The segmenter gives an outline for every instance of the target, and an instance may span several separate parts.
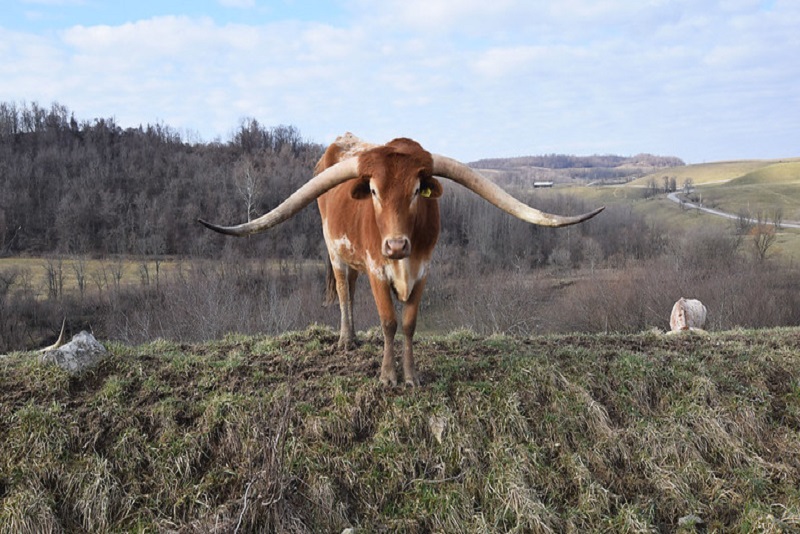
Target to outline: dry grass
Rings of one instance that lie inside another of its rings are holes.
[[[83,277],[85,295],[96,296],[111,292],[172,281],[188,275],[195,270],[215,261],[169,259],[157,261],[151,257],[144,258],[124,257],[101,259],[91,259],[79,256],[52,257],[22,257],[0,258],[0,274],[17,273],[10,288],[12,292],[28,292],[38,299],[48,298],[50,272],[60,273],[62,285],[59,297],[64,295],[79,296],[79,277]],[[271,273],[320,271],[322,262],[314,260],[257,260],[237,259],[235,269],[262,269]]]
[[[32,355],[20,352],[0,361],[0,532],[339,532],[348,526],[375,532],[785,532],[800,527],[800,331],[794,329],[719,332],[707,336],[611,335],[569,335],[538,337],[479,336],[467,330],[420,340],[417,352],[423,379],[422,388],[385,390],[376,383],[381,342],[371,333],[359,348],[345,355],[334,350],[336,335],[325,327],[274,337],[233,336],[208,344],[178,344],[161,341],[137,347],[111,345],[112,356],[94,372],[77,379],[32,362]]]
[[[87,294],[95,295],[102,291],[114,289],[115,284],[122,288],[140,285],[142,281],[143,269],[147,269],[155,278],[156,262],[152,260],[139,261],[131,259],[113,259],[103,260],[69,257],[38,258],[24,257],[0,258],[0,273],[15,271],[22,273],[11,288],[15,291],[28,291],[33,293],[36,298],[46,298],[48,294],[48,268],[60,270],[63,281],[63,293],[68,294],[78,294],[78,284],[76,271],[84,271]],[[181,262],[175,261],[160,262],[161,276],[167,276],[173,274],[181,268]]]

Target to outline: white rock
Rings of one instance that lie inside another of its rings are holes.
[[[55,364],[72,374],[79,374],[86,370],[95,366],[108,354],[104,346],[96,340],[93,335],[86,331],[82,331],[73,337],[71,341],[60,347],[43,353],[39,357],[40,362],[46,364]]]

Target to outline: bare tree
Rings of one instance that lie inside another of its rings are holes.
[[[48,298],[56,300],[60,298],[63,294],[64,283],[63,262],[61,259],[48,258],[44,263],[43,266],[45,270],[48,292]]]
[[[773,225],[776,231],[780,231],[782,229],[783,213],[783,208],[779,206],[774,208],[772,215]]]
[[[71,264],[72,269],[75,276],[78,289],[81,300],[83,300],[85,295],[87,272],[87,262],[86,257],[81,255],[74,258]]]
[[[656,196],[658,193],[658,186],[654,177],[649,179],[645,192],[645,197],[650,198]]]
[[[751,229],[749,233],[756,258],[760,261],[764,261],[767,257],[770,249],[776,241],[777,235],[775,226],[769,224],[765,216],[760,211],[757,215],[757,222]]]
[[[0,303],[10,291],[11,287],[16,283],[17,278],[19,275],[19,269],[14,268],[3,271],[0,271]]]
[[[593,277],[596,265],[602,261],[603,257],[603,251],[602,247],[598,242],[598,241],[591,237],[587,237],[583,239],[583,255],[585,260],[589,262],[590,270]]]
[[[251,158],[247,156],[236,165],[234,172],[234,182],[238,193],[244,202],[247,221],[251,221],[255,213],[256,202],[261,193],[262,181]]]
[[[739,210],[735,223],[736,230],[738,234],[743,235],[749,235],[754,225],[752,219],[750,212],[745,207]]]
[[[115,261],[109,264],[108,267],[111,274],[112,280],[114,285],[114,289],[117,294],[119,293],[121,286],[121,281],[123,277],[124,273],[125,265],[125,258],[118,256]],[[103,267],[103,268],[105,272],[105,267]]]

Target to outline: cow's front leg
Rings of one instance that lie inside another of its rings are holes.
[[[404,307],[403,318],[404,347],[403,358],[404,380],[406,385],[415,386],[419,386],[420,384],[416,371],[413,353],[413,339],[415,332],[419,307],[426,279],[424,278],[418,281]]]
[[[380,320],[384,338],[384,348],[380,379],[381,383],[386,386],[397,386],[397,375],[395,367],[394,348],[394,340],[397,328],[397,323],[393,301],[389,284],[385,280],[381,280],[374,276],[370,275],[370,283]]]
[[[340,309],[340,336],[338,344],[339,348],[343,350],[347,350],[355,347],[355,334],[353,314],[353,305],[355,286],[359,271],[345,266],[344,269],[333,269]]]

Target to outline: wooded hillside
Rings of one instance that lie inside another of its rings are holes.
[[[262,212],[307,180],[322,150],[319,145],[303,140],[297,130],[292,126],[264,127],[252,118],[243,122],[228,143],[195,144],[184,142],[178,132],[162,124],[123,129],[111,118],[78,121],[65,107],[55,104],[47,110],[35,104],[21,107],[5,103],[0,104],[0,182],[3,192],[0,204],[0,252],[9,253],[43,254],[48,253],[205,255],[220,247],[209,232],[199,232],[195,220],[202,214],[222,220],[247,219],[248,201],[251,213]],[[272,254],[290,254],[291,235],[310,235],[320,231],[311,214],[303,214],[276,231],[276,238],[259,242]]]
[[[0,177],[3,193],[0,203],[0,255],[20,254],[33,255],[53,254],[218,256],[225,251],[260,257],[322,258],[321,233],[316,209],[308,209],[270,232],[269,237],[240,241],[217,236],[195,224],[198,217],[223,223],[242,222],[275,206],[309,178],[324,147],[304,139],[293,126],[266,127],[254,119],[244,119],[227,142],[191,143],[183,140],[179,132],[164,124],[122,129],[112,118],[78,119],[65,107],[55,103],[49,108],[0,102]],[[555,248],[555,232],[516,221],[457,188],[451,188],[442,203],[443,223],[442,241],[459,247],[469,245],[479,249],[484,260],[502,263],[519,253],[508,243],[521,242],[537,244],[522,251],[527,265],[545,264]],[[534,199],[525,183],[521,194],[543,210],[566,214],[588,211],[589,207],[572,199]],[[604,235],[605,256],[619,252],[620,241],[602,220],[581,226],[577,232]],[[630,220],[627,228],[635,228],[638,223]]]

